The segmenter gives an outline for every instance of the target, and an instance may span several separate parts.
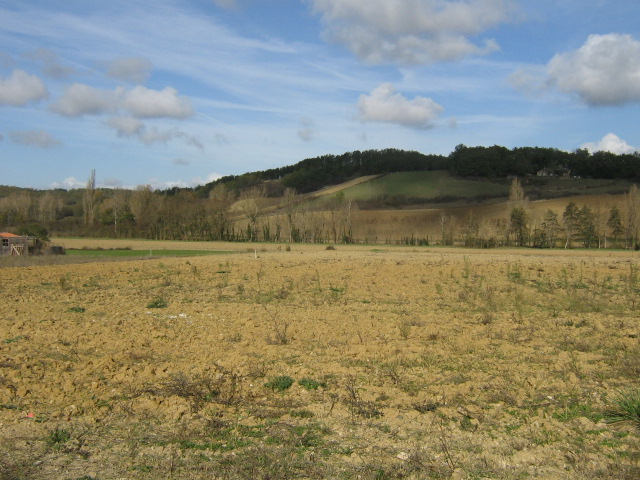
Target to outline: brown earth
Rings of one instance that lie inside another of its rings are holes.
[[[639,259],[634,252],[545,252],[529,250],[478,251],[432,248],[395,248],[300,246],[245,246],[203,243],[191,247],[236,251],[226,256],[154,259],[134,261],[0,269],[0,479],[180,479],[295,478],[626,479],[640,478],[639,431],[631,424],[606,424],[602,418],[620,391],[637,387],[640,372]],[[102,247],[150,245],[133,241],[102,241]],[[98,240],[67,240],[67,247],[88,245]],[[175,243],[151,242],[154,248],[185,248]]]

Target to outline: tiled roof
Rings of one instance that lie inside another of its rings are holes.
[[[0,238],[14,238],[19,237],[21,236],[12,233],[0,232]]]

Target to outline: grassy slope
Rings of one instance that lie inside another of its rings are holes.
[[[453,177],[443,171],[429,171],[427,172],[400,172],[377,177],[355,185],[351,182],[331,188],[331,195],[343,190],[347,196],[359,201],[369,201],[385,197],[403,197],[407,199],[419,199],[429,204],[439,197],[475,200],[508,196],[510,179],[465,179]],[[627,192],[630,182],[601,179],[574,179],[531,177],[522,180],[525,192],[532,200],[584,195],[597,195],[616,194]]]
[[[371,181],[359,184],[344,190],[346,194],[357,200],[372,200],[378,197],[385,197],[402,196],[408,199],[423,199],[427,200],[442,197],[460,197],[465,198],[481,196],[495,196],[508,195],[509,183],[485,180],[470,180],[455,178],[442,171],[434,172],[399,172],[379,177]]]

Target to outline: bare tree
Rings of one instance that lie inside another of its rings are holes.
[[[140,233],[145,233],[150,222],[153,191],[151,185],[143,185],[137,187],[130,197],[129,202],[129,208],[134,217],[136,224]]]
[[[249,241],[258,241],[258,220],[264,206],[264,200],[266,196],[264,185],[253,187],[243,193],[241,197],[242,202],[241,207],[248,221],[248,231]]]
[[[514,178],[511,183],[509,195],[509,202],[513,208],[525,208],[528,200],[523,189],[520,181],[518,178]]]
[[[640,190],[637,185],[633,184],[631,187],[627,195],[626,203],[627,209],[627,234],[628,244],[630,248],[635,248],[638,244],[638,231],[640,228]]]
[[[84,221],[85,225],[94,225],[95,213],[94,209],[95,207],[95,169],[93,169],[88,180],[86,184],[84,193],[83,198],[83,203]]]
[[[229,210],[235,199],[235,195],[223,184],[218,184],[209,192],[209,200],[207,204],[207,210],[212,231],[213,238],[217,240],[229,240],[231,235],[231,221],[229,217]]]
[[[62,208],[62,202],[60,198],[54,194],[50,192],[46,192],[40,198],[38,202],[38,217],[40,221],[45,222],[52,222],[56,220],[58,214]]]

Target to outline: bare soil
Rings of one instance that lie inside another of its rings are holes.
[[[237,251],[225,256],[5,268],[0,271],[0,479],[195,479],[286,478],[621,479],[640,479],[639,432],[633,424],[607,424],[603,419],[617,393],[637,386],[640,372],[640,260],[633,252],[544,252],[528,250],[477,251],[433,248],[344,247],[264,245],[255,246],[206,243],[196,248]],[[101,247],[147,248],[134,241],[102,242]],[[153,248],[181,249],[182,245],[155,242]],[[76,247],[99,241],[67,240]]]

